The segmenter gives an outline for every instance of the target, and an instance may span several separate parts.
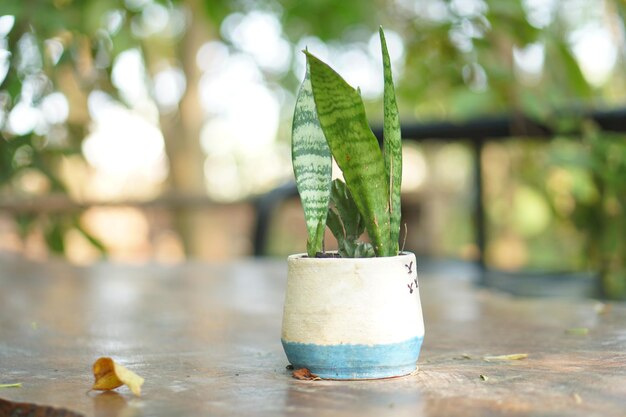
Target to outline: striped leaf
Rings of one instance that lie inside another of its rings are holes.
[[[390,244],[389,189],[383,158],[378,143],[367,122],[364,105],[358,92],[343,80],[333,69],[305,50],[309,67],[313,93],[319,121],[331,151],[338,165],[342,169],[347,186],[351,193],[355,203],[365,222],[366,228],[377,256],[396,256],[395,247]]]
[[[307,65],[307,71],[296,100],[292,129],[292,162],[297,186],[304,211],[308,235],[307,246],[307,254],[312,257],[322,250],[324,233],[330,196],[332,157],[318,119],[312,92],[309,69]]]
[[[389,198],[390,208],[390,238],[392,243],[395,243],[395,251],[398,252],[401,216],[401,191],[402,169],[402,152],[400,122],[394,87],[390,60],[382,26],[379,30],[382,52],[384,79],[384,123],[383,127],[384,141],[384,159],[386,171],[388,177],[390,192]]]

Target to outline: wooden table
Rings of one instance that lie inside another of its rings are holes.
[[[21,388],[0,388],[0,398],[16,402],[30,402],[67,408],[87,416],[313,416],[378,416],[388,413],[410,416],[626,416],[626,305],[613,304],[609,309],[591,300],[519,299],[475,287],[464,270],[419,272],[427,331],[418,373],[407,377],[369,382],[300,381],[292,379],[279,341],[282,301],[286,277],[285,262],[248,260],[221,265],[191,263],[175,266],[125,266],[103,263],[87,268],[73,267],[59,261],[36,263],[0,253],[0,383],[23,383]],[[126,387],[104,393],[89,391],[92,383],[91,364],[99,356],[111,356],[146,379],[141,399],[134,397]],[[529,356],[521,360],[485,361],[484,356],[525,353]],[[567,328],[588,327],[589,335],[567,334]]]

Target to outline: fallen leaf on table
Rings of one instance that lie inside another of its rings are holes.
[[[485,375],[480,374],[482,375],[479,376],[481,380],[486,381],[488,381],[489,378]]]
[[[576,335],[583,336],[588,335],[589,331],[589,329],[587,328],[581,327],[579,328],[570,328],[565,331],[566,334],[571,335]]]
[[[7,384],[0,384],[0,388],[21,388],[22,386],[22,384],[20,383],[9,383]]]
[[[311,373],[309,369],[305,368],[300,368],[302,369],[294,370],[293,373],[293,377],[300,380],[321,380],[321,378],[320,377],[316,375]]]
[[[100,357],[93,365],[93,371],[95,379],[92,389],[97,390],[111,390],[121,386],[122,385],[127,385],[136,396],[141,396],[141,387],[144,382],[144,379],[133,372],[118,364],[108,357]]]
[[[483,359],[484,360],[488,362],[497,361],[508,361],[525,359],[529,356],[528,355],[527,353],[518,353],[514,354],[503,355],[491,356],[484,356]]]
[[[574,393],[572,397],[573,397],[575,403],[579,405],[583,403],[582,399],[579,394],[575,393]]]

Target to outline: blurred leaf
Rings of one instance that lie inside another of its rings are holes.
[[[53,252],[58,254],[62,254],[65,252],[64,233],[64,228],[62,224],[58,221],[53,220],[45,232],[44,235],[48,248]]]
[[[505,32],[511,34],[519,44],[519,47],[536,41],[541,31],[528,23],[526,19],[526,14],[520,0],[509,0],[505,2],[498,0],[488,0],[488,8],[487,17],[495,32]]]
[[[584,327],[579,327],[581,328],[570,328],[565,331],[566,334],[571,335],[585,336],[588,335],[589,331],[589,329]]]
[[[592,90],[584,76],[577,62],[565,40],[557,38],[554,36],[546,36],[546,68],[550,71],[558,72],[553,79],[560,80],[568,90],[563,91],[567,95],[578,96],[581,98],[588,98],[592,96]]]
[[[526,359],[529,355],[526,353],[518,353],[514,354],[501,355],[493,356],[484,356],[483,359],[484,360],[488,362],[499,361],[509,361]]]
[[[19,236],[23,238],[28,234],[35,223],[36,217],[35,215],[27,213],[21,213],[15,215],[16,225],[17,223]]]
[[[77,217],[74,220],[74,226],[79,233],[84,237],[103,255],[107,253],[107,249],[102,242],[93,235],[86,230],[80,223]]]

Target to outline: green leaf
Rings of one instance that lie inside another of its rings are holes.
[[[330,208],[329,207],[327,217],[327,225],[336,239],[340,248],[344,246],[345,237],[345,233],[342,222],[338,213],[336,209]]]
[[[383,28],[380,27],[379,32],[381,44],[384,76],[384,120],[383,124],[384,144],[384,156],[385,168],[389,184],[390,193],[389,197],[390,213],[390,239],[392,244],[394,244],[395,252],[398,252],[401,218],[401,192],[402,170],[402,151],[400,121],[393,80],[390,60],[384,35]]]
[[[332,180],[331,193],[331,201],[334,205],[342,222],[346,239],[351,240],[356,240],[365,232],[365,226],[357,207],[351,195],[344,182],[338,179]]]
[[[336,179],[332,182],[331,193],[331,200],[332,206],[328,211],[327,225],[337,240],[338,244],[338,252],[342,257],[351,258],[371,257],[376,256],[372,244],[361,242],[357,239],[365,232],[365,225],[348,188],[341,180]]]
[[[332,161],[330,151],[318,119],[311,87],[310,72],[307,67],[306,75],[297,97],[294,114],[292,130],[292,161],[297,186],[304,211],[308,235],[307,246],[307,252],[310,257],[314,257],[316,253],[321,251],[322,247],[330,194]]]
[[[357,242],[357,244],[354,250],[354,257],[357,258],[364,258],[375,257],[375,253],[374,249],[370,243],[362,242]]]
[[[357,91],[345,82],[333,69],[305,50],[310,71],[313,93],[319,121],[333,156],[343,172],[346,184],[351,193],[355,203],[365,222],[366,229],[378,256],[392,256],[396,254],[394,246],[390,244],[389,196],[389,187],[386,179],[384,161],[377,141],[368,124],[363,103]]]

